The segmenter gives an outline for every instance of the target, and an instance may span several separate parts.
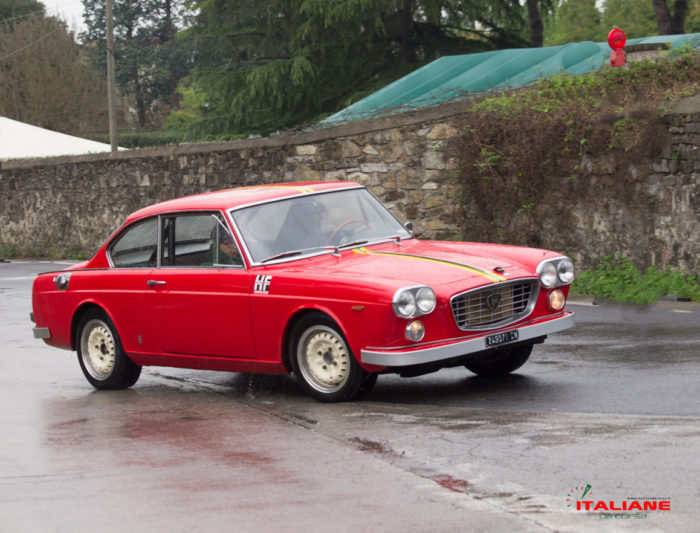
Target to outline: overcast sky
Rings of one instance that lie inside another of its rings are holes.
[[[83,6],[81,0],[40,0],[46,7],[46,11],[48,15],[57,16],[67,22],[69,30],[73,30],[77,29],[78,33],[83,30],[82,16]]]

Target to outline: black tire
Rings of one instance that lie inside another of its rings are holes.
[[[494,353],[480,358],[465,364],[466,368],[477,375],[485,377],[500,377],[508,374],[521,367],[529,358],[533,348],[533,344],[511,347],[506,347],[499,349]]]
[[[80,320],[77,330],[77,353],[80,366],[86,378],[97,390],[116,390],[129,388],[135,384],[139,378],[141,371],[141,366],[134,363],[124,352],[119,337],[113,324],[104,312],[97,310],[89,310]]]
[[[323,402],[333,402],[352,401],[369,392],[376,382],[377,375],[364,371],[353,355],[343,334],[332,320],[322,313],[312,313],[302,318],[292,329],[288,350],[291,366],[296,378],[304,390],[315,398]]]
[[[365,372],[365,375],[362,382],[359,393],[358,398],[362,398],[372,390],[376,384],[378,377],[378,373],[374,372],[375,373],[369,373]]]

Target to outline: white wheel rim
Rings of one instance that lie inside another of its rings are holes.
[[[116,358],[116,349],[115,340],[110,329],[105,323],[100,320],[95,319],[88,322],[83,329],[81,340],[81,356],[87,370],[92,377],[99,380],[103,380],[109,377],[114,369]]]
[[[297,351],[297,358],[301,372],[306,382],[317,391],[325,393],[332,393],[342,388],[348,378],[350,369],[350,355],[344,341],[333,329],[323,326],[315,326],[306,330],[299,341]]]

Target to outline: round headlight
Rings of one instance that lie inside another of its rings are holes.
[[[430,287],[424,287],[417,291],[416,298],[416,304],[420,312],[424,314],[428,314],[434,310],[436,305],[436,296],[434,292]]]
[[[414,315],[417,307],[416,299],[413,293],[407,290],[403,290],[396,294],[394,301],[394,309],[397,314],[402,317],[410,317]]]
[[[574,265],[572,261],[568,259],[563,259],[565,260],[560,261],[558,267],[558,276],[560,281],[565,284],[568,284],[572,282],[575,276],[575,272]]]
[[[542,267],[540,274],[540,279],[543,286],[547,288],[553,287],[557,281],[557,269],[553,263],[545,263]]]

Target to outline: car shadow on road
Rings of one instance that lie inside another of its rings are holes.
[[[553,402],[570,400],[579,388],[568,379],[550,379],[545,375],[528,374],[526,370],[498,378],[479,377],[456,369],[446,369],[435,373],[417,377],[403,378],[393,374],[380,375],[376,385],[372,391],[358,402],[363,403],[377,403],[401,405],[421,404],[434,405],[454,405],[480,407],[490,407],[494,406],[519,408],[543,403],[549,405]],[[211,372],[200,373],[188,372],[182,377],[172,376],[159,370],[150,374],[159,377],[160,385],[155,386],[171,385],[201,393],[207,389],[237,400],[256,403],[271,403],[281,405],[286,403],[315,405],[319,403],[301,389],[293,375],[270,375],[239,373]],[[136,384],[135,391],[141,388]]]
[[[530,376],[518,374],[512,374],[499,378],[490,378],[475,376],[471,376],[455,379],[450,379],[438,376],[426,376],[419,378],[401,378],[394,376],[383,376],[379,379],[376,388],[365,398],[370,401],[400,403],[435,403],[468,402],[472,400],[486,400],[492,397],[500,399],[509,398],[531,398],[537,391],[541,384],[541,380]]]
[[[560,397],[570,389],[569,385],[564,383],[553,383],[539,377],[515,373],[499,378],[490,378],[475,376],[458,377],[440,372],[432,375],[410,378],[404,378],[394,375],[384,375],[380,376],[375,387],[361,402],[373,402],[395,404],[450,404],[488,406],[495,403],[520,405]],[[318,403],[303,392],[291,375],[260,375],[239,373],[230,375],[222,385],[229,387],[227,394],[257,401],[283,402],[288,401]]]

